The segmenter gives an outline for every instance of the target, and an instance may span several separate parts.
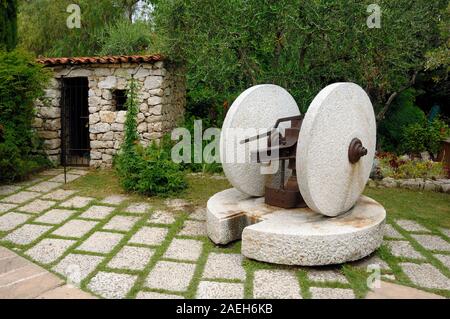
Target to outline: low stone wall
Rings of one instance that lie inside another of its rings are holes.
[[[388,177],[381,180],[369,180],[369,186],[375,187],[396,188],[402,188],[414,190],[421,190],[439,192],[446,193],[450,193],[450,179],[437,179],[437,180],[417,178],[415,179],[403,179],[397,180],[393,178]]]
[[[61,111],[60,106],[62,78],[87,77],[89,82],[89,127],[91,152],[90,167],[108,167],[112,165],[113,156],[119,149],[123,140],[126,111],[115,110],[114,90],[122,90],[126,89],[127,82],[132,76],[139,81],[138,102],[139,100],[138,129],[142,144],[146,146],[153,141],[159,142],[164,134],[175,128],[184,116],[186,87],[184,74],[181,70],[163,61],[154,63],[138,64],[107,64],[52,67],[55,75],[46,92],[46,97],[36,103],[37,113],[34,125],[40,135],[44,140],[46,151],[52,161],[59,163],[61,155]]]

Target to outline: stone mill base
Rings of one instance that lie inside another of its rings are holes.
[[[386,214],[385,209],[378,203],[372,199],[362,196],[354,207],[348,212],[338,217],[330,218],[314,212],[308,208],[284,209],[266,205],[263,198],[251,197],[234,189],[229,189],[216,194],[207,203],[207,227],[208,235],[214,243],[223,245],[242,238],[242,254],[249,258],[265,262],[289,265],[314,266],[339,264],[360,259],[372,253],[382,244]]]

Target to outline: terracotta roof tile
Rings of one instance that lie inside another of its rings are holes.
[[[53,58],[41,58],[37,59],[37,62],[45,65],[46,66],[69,65],[96,64],[109,64],[132,63],[152,63],[164,60],[163,56],[159,54],[153,55],[116,56],[90,57]]]

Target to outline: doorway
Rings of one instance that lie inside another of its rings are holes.
[[[88,95],[89,89],[87,77],[77,77],[75,78],[67,78],[62,80],[61,99],[61,124],[62,130],[61,134],[62,166],[89,166],[90,158],[89,118],[88,101]]]

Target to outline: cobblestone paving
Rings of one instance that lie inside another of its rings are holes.
[[[355,281],[342,266],[313,268],[275,266],[248,260],[241,256],[239,243],[223,247],[214,246],[206,237],[206,207],[193,207],[190,203],[180,199],[170,199],[156,207],[143,199],[134,202],[130,196],[114,194],[99,198],[94,194],[86,196],[75,190],[69,190],[64,187],[64,176],[60,170],[49,170],[28,182],[0,187],[0,245],[13,249],[24,257],[55,273],[88,292],[104,298],[161,298],[165,299],[190,298],[334,298],[360,298],[355,288]],[[385,279],[446,296],[450,296],[450,230],[442,228],[433,229],[416,221],[403,219],[390,221],[386,228],[384,246],[379,253],[348,265],[364,273],[369,266],[378,265]],[[68,182],[79,179],[88,172],[80,169],[69,170]]]

